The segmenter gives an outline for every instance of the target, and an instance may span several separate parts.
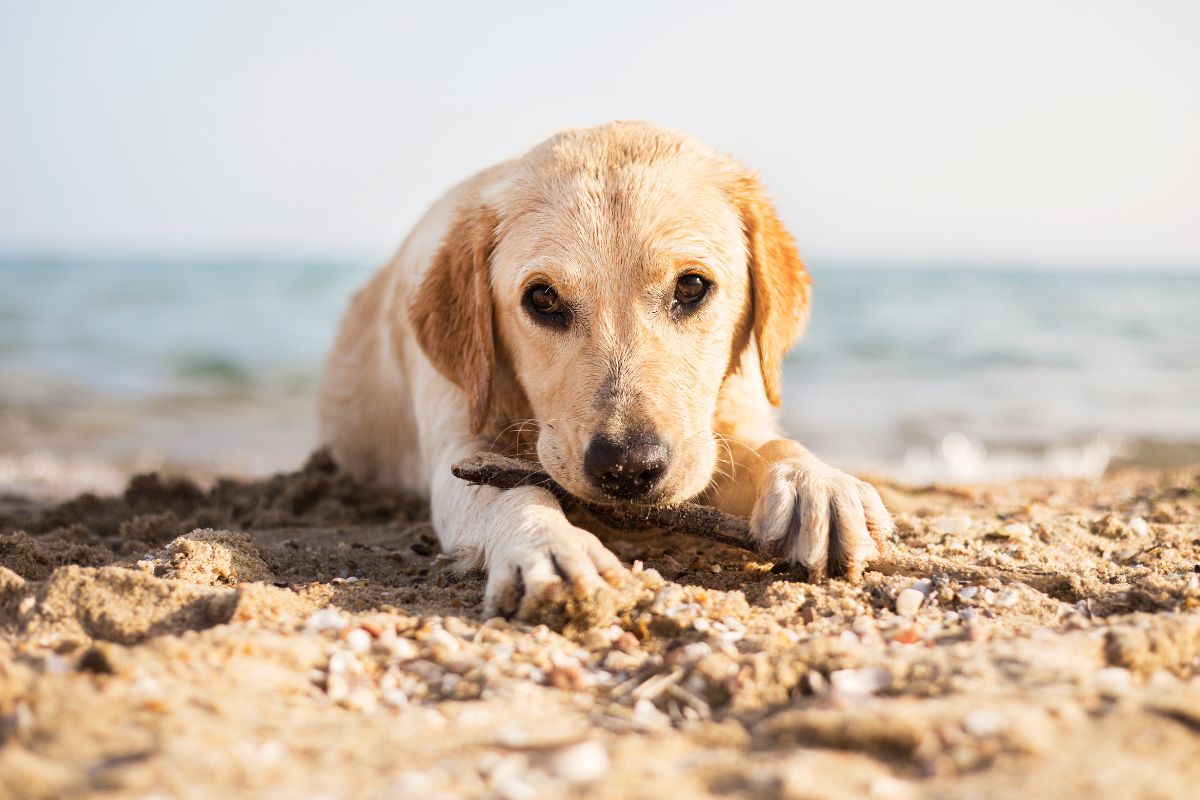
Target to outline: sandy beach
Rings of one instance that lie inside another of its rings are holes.
[[[1200,3],[914,3],[280,3],[0,1],[0,800],[1178,800],[1200,798],[1200,95]],[[461,484],[536,481],[541,491],[482,497]]]
[[[117,498],[82,496],[56,506],[8,495],[0,503],[0,798],[123,797],[435,798],[663,797],[1185,797],[1200,780],[1200,469],[1119,472],[1096,481],[1034,480],[968,486],[880,484],[899,521],[895,552],[959,566],[906,576],[868,572],[863,583],[813,586],[742,551],[680,536],[625,536],[608,540],[635,576],[605,601],[538,624],[480,619],[481,575],[459,576],[438,549],[423,503],[350,482],[318,453],[298,472],[255,482],[219,481],[210,489],[153,474],[139,477]],[[1014,567],[1039,579],[1021,583]]]

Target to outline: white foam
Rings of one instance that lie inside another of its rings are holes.
[[[123,489],[129,472],[110,461],[85,455],[62,456],[42,450],[17,454],[0,454],[0,491],[43,499],[61,499],[85,492],[103,495],[119,493]]]
[[[1064,443],[1038,447],[990,449],[981,441],[956,431],[945,435],[936,447],[909,447],[897,463],[874,465],[876,469],[905,482],[922,483],[937,481],[964,482],[984,482],[1026,477],[1049,477],[1094,478],[1103,475],[1112,459],[1122,453],[1122,442],[1112,437],[1100,437],[1081,443]]]

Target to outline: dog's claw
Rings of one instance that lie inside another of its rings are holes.
[[[570,600],[584,601],[613,585],[618,585],[626,572],[620,561],[589,532],[566,525],[560,530],[529,534],[513,541],[508,547],[493,553],[484,601],[484,616],[513,616],[525,620],[540,618],[547,606],[562,606]]]
[[[790,459],[775,464],[764,478],[751,518],[751,535],[760,547],[779,554],[790,563],[803,565],[811,582],[820,582],[829,577],[843,577],[852,581],[861,580],[864,566],[879,553],[878,541],[892,529],[892,521],[873,487],[814,459]]]

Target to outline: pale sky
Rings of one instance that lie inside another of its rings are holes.
[[[797,3],[671,2],[450,3],[286,2],[124,2],[0,0],[0,250],[136,253],[387,255],[432,199],[477,168],[524,150],[559,129],[623,118],[650,119],[691,133],[759,170],[810,261],[1023,263],[1074,266],[1200,266],[1200,2]]]

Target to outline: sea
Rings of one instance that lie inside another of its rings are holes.
[[[1200,463],[1200,272],[949,266],[815,264],[813,313],[807,334],[787,359],[781,421],[786,431],[837,466],[911,483],[1003,480],[1023,476],[1095,477],[1120,466]],[[117,491],[132,472],[169,467],[200,475],[260,475],[296,467],[316,445],[314,401],[323,358],[349,296],[379,264],[362,258],[272,258],[96,257],[0,255],[0,492],[56,494]]]

